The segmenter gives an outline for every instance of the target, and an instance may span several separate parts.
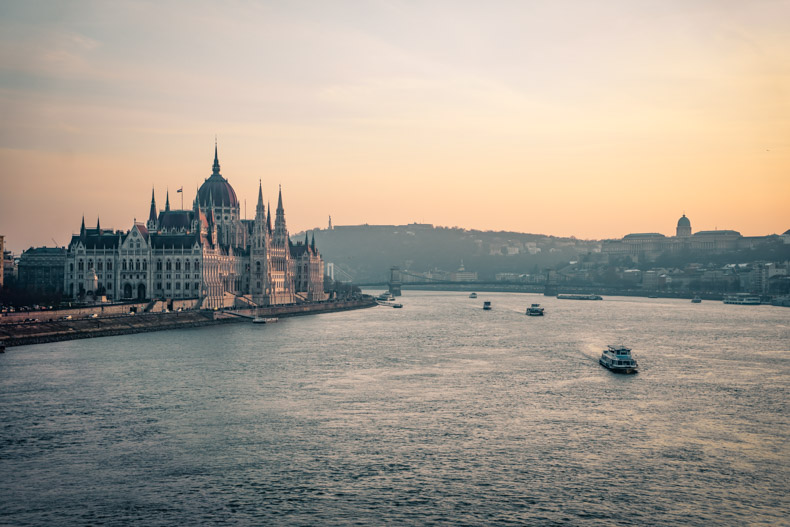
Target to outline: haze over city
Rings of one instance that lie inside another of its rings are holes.
[[[272,202],[281,183],[291,232],[326,226],[329,214],[336,224],[400,224],[409,222],[592,238],[620,237],[630,232],[672,232],[682,212],[693,218],[695,229],[735,229],[746,235],[780,233],[790,227],[787,197],[790,193],[790,3],[775,1],[733,2],[430,2],[167,3],[78,1],[43,3],[11,2],[0,5],[0,161],[3,167],[0,226],[10,250],[18,252],[32,245],[65,245],[85,214],[86,224],[125,229],[146,217],[153,185],[161,208],[168,188],[172,207],[191,204],[196,188],[210,175],[216,133],[222,170],[253,217],[259,179]]]

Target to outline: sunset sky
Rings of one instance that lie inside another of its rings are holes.
[[[216,133],[222,170],[253,217],[259,179],[272,202],[281,183],[290,232],[326,226],[328,214],[336,224],[400,224],[414,222],[488,230],[509,230],[586,238],[620,237],[630,232],[672,233],[683,211],[691,218],[693,230],[734,229],[745,235],[780,233],[790,228],[790,1],[733,0],[575,1],[413,1],[152,2],[128,1],[3,2],[0,7],[0,232],[16,254],[30,246],[65,245],[85,214],[86,224],[125,229],[146,218],[153,185],[160,208],[169,187],[172,207],[181,207],[176,189],[184,186],[184,205],[190,207],[197,187],[210,175]]]

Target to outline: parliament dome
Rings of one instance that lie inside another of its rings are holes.
[[[691,227],[690,222],[690,220],[683,213],[683,216],[679,219],[677,223],[677,227]]]
[[[228,181],[220,173],[220,166],[218,161],[217,148],[215,144],[215,157],[212,169],[212,175],[206,179],[197,192],[198,202],[201,207],[207,207],[213,205],[217,207],[238,207],[239,203],[235,191]]]

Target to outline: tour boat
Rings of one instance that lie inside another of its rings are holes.
[[[526,315],[531,316],[544,316],[544,308],[539,306],[541,305],[539,304],[533,303],[526,311]]]
[[[401,308],[404,306],[400,303],[395,303],[391,305],[393,306],[391,307],[396,308]]]
[[[474,299],[478,298],[477,297],[477,293],[474,292],[469,295],[469,298]]]
[[[253,319],[253,323],[256,324],[262,324],[273,323],[278,322],[278,318],[274,317],[262,317],[258,316]]]
[[[557,297],[559,299],[584,300],[602,300],[601,296],[593,294],[558,294]]]
[[[485,301],[483,305],[483,309],[486,310],[490,310],[492,309],[490,301]]]
[[[727,304],[750,305],[760,305],[760,297],[756,295],[752,295],[747,293],[738,293],[734,294],[726,295],[723,300],[723,303]]]
[[[702,301],[702,300],[699,296],[695,296],[691,301],[691,303],[701,303]]]
[[[388,292],[384,292],[376,297],[376,301],[380,303],[383,302],[388,302],[393,301],[395,300],[394,296],[390,293]]]
[[[602,353],[599,363],[603,366],[615,373],[627,373],[625,374],[637,373],[638,366],[636,360],[631,355],[631,349],[624,346],[616,345],[610,345]]]

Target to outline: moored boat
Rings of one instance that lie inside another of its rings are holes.
[[[473,292],[469,295],[469,298],[474,299],[478,297],[477,293]]]
[[[541,305],[533,303],[530,307],[528,307],[526,311],[526,315],[531,316],[544,316],[544,308],[539,306]]]
[[[606,350],[603,350],[599,363],[611,371],[617,373],[623,373],[630,374],[638,372],[638,366],[637,362],[631,355],[631,349],[621,345],[609,345]]]
[[[691,301],[691,303],[701,303],[702,301],[702,300],[697,294]]]
[[[751,305],[760,305],[761,301],[759,296],[746,293],[739,293],[735,294],[730,294],[725,296],[723,300],[724,304]]]
[[[389,292],[384,292],[376,297],[377,302],[385,302],[394,301],[395,299],[393,295]]]
[[[584,300],[602,300],[601,296],[593,294],[558,294],[557,297],[559,299]]]
[[[486,310],[490,310],[492,309],[490,301],[485,301],[483,305],[483,309]]]
[[[262,317],[258,316],[253,319],[253,323],[256,324],[266,324],[278,322],[278,318],[274,317]]]

